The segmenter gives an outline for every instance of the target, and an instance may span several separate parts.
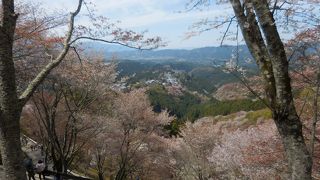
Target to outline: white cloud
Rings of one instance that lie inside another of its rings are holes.
[[[225,14],[225,10],[218,10],[214,11],[207,11],[199,12],[179,13],[173,13],[175,12],[170,13],[163,11],[156,11],[137,16],[130,17],[124,18],[126,19],[121,20],[121,24],[125,26],[126,27],[145,27],[150,26],[154,24],[167,22],[172,21],[186,21],[190,22],[190,25],[195,21],[198,19],[202,19],[203,18],[220,16]]]
[[[186,13],[176,13],[180,10],[184,10],[185,0],[121,0],[90,0],[96,6],[93,8],[97,10],[97,14],[112,18],[114,20],[120,20],[123,26],[130,28],[131,27],[143,27],[154,24],[168,21],[183,20],[187,20],[191,21],[197,19],[208,17],[212,17],[226,13],[226,9],[212,9],[205,11],[193,11]],[[77,0],[57,0],[53,1],[45,0],[33,0],[33,2],[41,2],[46,7],[52,10],[60,10],[71,11],[76,8]],[[83,7],[82,12],[86,13],[86,9]]]
[[[154,3],[150,0],[110,0],[104,3],[100,0],[95,0],[94,3],[94,4],[98,5],[95,7],[100,11],[108,12],[109,11],[135,11],[131,8],[134,7],[138,7],[142,8],[146,10],[150,10],[153,6]]]
[[[108,17],[114,22],[120,20],[121,22],[120,27],[133,29],[138,31],[148,29],[151,31],[147,34],[162,35],[163,38],[170,42],[174,46],[178,46],[182,44],[180,39],[183,39],[184,33],[188,31],[188,27],[200,19],[210,17],[220,16],[232,12],[230,7],[224,5],[217,7],[213,7],[200,11],[194,11],[179,13],[177,12],[185,10],[186,0],[87,0],[95,4],[96,14]],[[63,10],[67,12],[74,10],[77,6],[78,0],[29,0],[36,3],[38,2],[42,3],[45,8],[48,12],[56,10]],[[210,32],[210,38],[197,38],[183,42],[183,46],[193,46],[197,44],[201,44],[201,40],[216,39],[216,35]],[[88,19],[78,19],[77,24],[89,24]],[[87,13],[85,6],[81,13]]]

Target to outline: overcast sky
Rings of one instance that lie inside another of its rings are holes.
[[[229,5],[210,6],[210,9],[195,10],[187,12],[185,7],[188,0],[91,0],[95,5],[95,9],[97,9],[97,14],[108,17],[115,21],[121,21],[120,27],[131,29],[138,31],[148,30],[148,33],[153,36],[156,35],[162,37],[168,44],[167,48],[194,48],[208,46],[218,46],[220,43],[220,38],[222,35],[223,28],[214,31],[206,32],[198,36],[196,36],[190,39],[185,39],[186,33],[190,31],[188,28],[194,23],[202,19],[207,18],[213,19],[214,17],[233,13]],[[57,10],[61,10],[70,11],[76,8],[77,0],[32,0],[32,2],[40,2],[44,7],[50,11]],[[81,10],[85,13],[86,9],[84,8]],[[225,42],[230,44],[231,42]]]

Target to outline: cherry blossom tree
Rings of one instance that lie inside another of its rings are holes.
[[[175,158],[175,164],[177,176],[186,179],[196,179],[201,180],[219,177],[215,170],[215,168],[212,163],[210,163],[208,158],[211,152],[217,141],[214,130],[211,126],[204,127],[197,123],[192,124],[188,122],[185,126],[181,131],[181,137],[174,140],[176,144],[174,151],[173,155]]]
[[[21,91],[17,91],[17,79],[14,58],[20,56],[19,51],[14,51],[14,49],[20,49],[13,46],[20,43],[15,43],[16,32],[19,19],[18,9],[16,9],[14,0],[3,0],[1,5],[0,44],[0,117],[1,121],[0,126],[0,136],[1,142],[0,147],[2,154],[2,160],[4,165],[5,177],[8,179],[26,179],[25,175],[25,171],[22,165],[22,155],[20,139],[20,124],[19,120],[23,106],[25,105],[39,86],[51,72],[55,68],[64,60],[69,51],[73,49],[76,42],[82,39],[88,39],[110,43],[114,43],[141,49],[147,46],[150,48],[158,47],[161,38],[151,38],[147,39],[142,35],[133,32],[120,29],[108,28],[104,28],[112,25],[106,25],[105,18],[91,17],[93,23],[96,29],[92,31],[88,28],[84,28],[84,26],[76,26],[75,21],[81,10],[84,3],[84,0],[79,0],[75,10],[66,16],[70,17],[65,21],[68,26],[64,36],[60,37],[48,38],[49,41],[57,41],[54,46],[54,50],[45,48],[41,54],[46,54],[48,59],[50,59],[49,63],[45,65]],[[35,41],[24,41],[32,43]],[[111,32],[105,32],[110,29]]]
[[[304,8],[313,5],[319,6],[319,1],[283,1],[279,0],[269,1],[265,0],[261,1],[253,0],[230,0],[229,2],[234,12],[227,20],[221,21],[214,21],[212,28],[222,27],[225,24],[229,24],[227,30],[233,22],[236,22],[236,29],[240,29],[245,42],[250,52],[259,68],[264,84],[264,88],[267,100],[266,104],[272,111],[274,121],[280,134],[285,150],[291,179],[311,179],[312,167],[312,160],[304,139],[302,131],[302,123],[297,113],[294,103],[291,83],[291,79],[289,75],[289,64],[283,41],[280,35],[279,28],[283,25],[289,25],[294,29],[305,27],[316,26],[319,22],[319,16],[310,8]],[[201,4],[210,3],[210,1],[190,0],[192,8],[196,7]],[[227,33],[225,33],[222,39],[224,39]],[[226,1],[217,1],[221,3]],[[238,33],[235,34],[238,38]]]
[[[103,106],[104,97],[110,85],[115,79],[115,70],[113,64],[105,65],[102,61],[92,60],[82,60],[81,63],[77,61],[76,56],[73,57],[67,56],[68,61],[63,62],[63,66],[56,68],[36,91],[29,104],[33,109],[32,119],[27,122],[22,121],[25,127],[31,127],[29,134],[35,134],[33,137],[43,144],[47,154],[53,161],[54,166],[58,172],[67,172],[76,156],[81,152],[88,140],[95,137],[99,132],[100,123],[98,116]]]
[[[220,121],[219,116],[216,119],[212,118],[201,119],[192,123],[187,123],[185,127],[181,130],[182,137],[166,140],[169,145],[171,159],[170,164],[177,177],[184,179],[270,179],[275,179],[279,178],[284,179],[288,178],[288,173],[284,156],[284,151],[280,137],[275,126],[270,119],[259,124],[253,125],[247,128],[243,128],[236,124],[237,119],[232,122],[236,128],[226,126],[227,122]]]
[[[108,155],[109,165],[111,170],[108,172],[111,177],[115,179],[140,178],[148,178],[150,174],[154,169],[152,166],[156,166],[157,153],[158,145],[157,141],[158,137],[167,134],[163,132],[163,126],[169,123],[172,119],[166,111],[159,114],[153,112],[144,89],[140,89],[125,93],[120,93],[114,102],[112,118],[107,118],[105,122],[106,124],[103,137],[106,139],[99,139],[101,140],[92,152],[108,152],[100,155]],[[97,167],[98,165],[98,158],[96,158]]]
[[[311,92],[299,98],[304,98],[302,103],[301,112],[301,117],[305,120],[305,124],[304,128],[308,130],[306,135],[311,134],[310,143],[310,152],[315,167],[313,169],[318,166],[317,161],[315,149],[317,141],[317,132],[319,131],[317,127],[319,108],[318,109],[320,78],[320,61],[319,63],[320,55],[320,49],[318,43],[320,39],[320,32],[319,26],[315,28],[311,28],[296,34],[296,36],[286,44],[287,50],[290,55],[290,61],[292,65],[292,76],[297,79],[295,83],[300,85],[298,86],[302,88],[302,92],[304,92],[308,89]],[[305,111],[306,107],[312,109],[313,118],[308,115],[312,114]],[[312,119],[311,121],[308,119]]]

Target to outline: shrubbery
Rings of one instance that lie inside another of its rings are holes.
[[[260,118],[267,119],[271,119],[272,117],[272,113],[268,108],[264,108],[266,109],[262,109],[257,111],[248,112],[248,115],[247,113],[246,117],[251,124],[256,124],[257,120]]]

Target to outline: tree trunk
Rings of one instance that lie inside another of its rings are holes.
[[[273,116],[280,135],[284,146],[286,157],[288,162],[288,166],[290,177],[290,179],[295,180],[306,180],[311,179],[312,162],[306,145],[304,139],[302,131],[302,124],[295,112],[290,112],[280,115],[273,111]]]
[[[21,109],[19,106],[19,101],[16,94],[15,81],[15,75],[14,67],[12,59],[12,55],[10,52],[10,48],[4,46],[6,42],[4,39],[4,42],[0,40],[0,97],[0,147],[5,173],[6,179],[11,180],[22,180],[26,178],[26,174],[25,169],[23,166],[23,159],[21,147],[20,136],[20,119]],[[0,36],[0,39],[4,38]]]
[[[14,11],[14,0],[2,0],[2,8],[0,30],[0,148],[2,155],[2,160],[4,167],[5,175],[5,179],[10,180],[22,180],[26,179],[26,174],[25,169],[23,165],[23,159],[21,147],[20,136],[20,125],[19,123],[21,111],[21,106],[19,100],[17,96],[15,72],[12,50],[13,50],[13,39],[15,30],[16,22],[18,15]]]
[[[23,165],[23,154],[21,148],[20,137],[19,114],[20,113],[16,113],[15,115],[7,117],[1,116],[0,135],[0,139],[1,141],[0,146],[2,154],[2,158],[5,174],[5,179],[8,180],[21,180],[26,179],[26,173],[25,169]]]
[[[104,178],[103,173],[100,173],[99,171],[98,176],[99,180],[104,180]]]
[[[269,107],[272,111],[273,117],[282,140],[284,147],[286,156],[288,163],[288,167],[290,175],[290,179],[297,180],[307,180],[311,179],[312,161],[303,137],[302,128],[302,124],[297,114],[294,104],[288,69],[289,66],[283,44],[280,37],[272,14],[269,8],[268,1],[266,0],[250,0],[246,1],[234,0],[230,0],[231,3],[246,43],[251,53],[258,65],[265,84],[265,90],[269,103]]]
[[[318,119],[318,99],[320,88],[320,68],[318,68],[317,78],[316,85],[316,90],[314,96],[313,103],[313,107],[314,111],[312,125],[311,130],[311,134],[310,151],[310,155],[313,160],[314,152],[315,143],[316,135],[316,131]]]
[[[125,165],[123,165],[123,167],[122,165],[116,175],[115,180],[122,180],[126,179],[126,172]]]

